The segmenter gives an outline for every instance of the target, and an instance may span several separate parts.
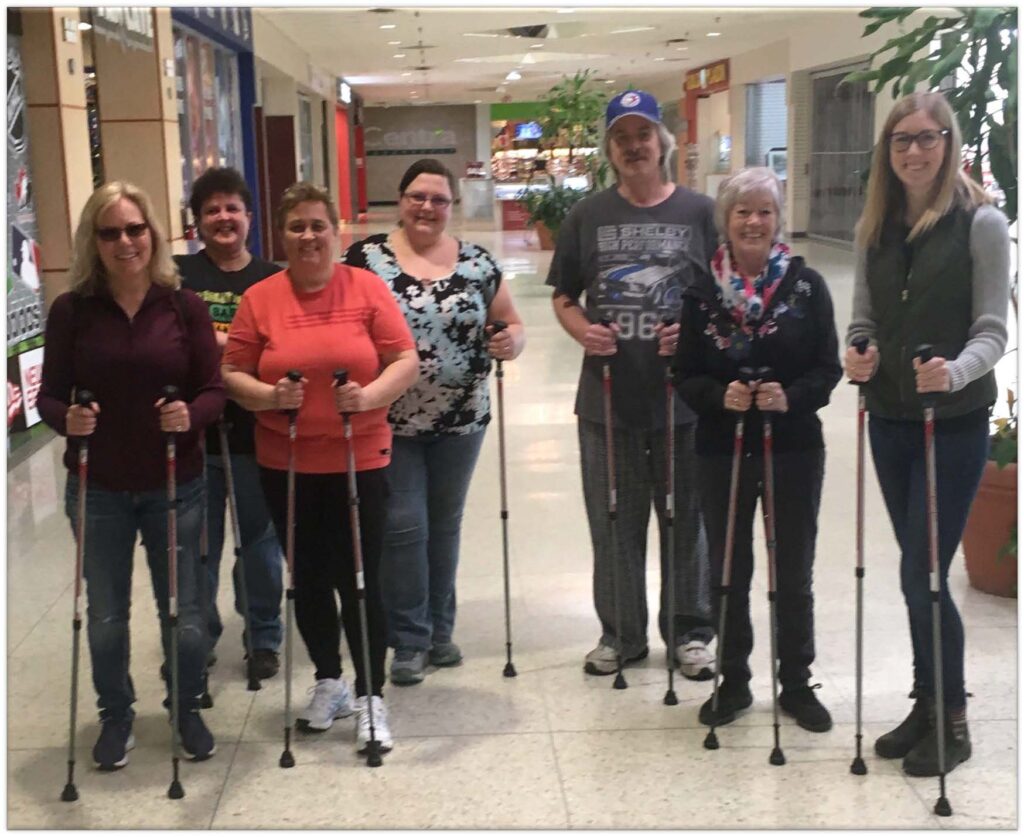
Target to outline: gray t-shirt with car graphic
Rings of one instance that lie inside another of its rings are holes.
[[[665,426],[665,358],[658,357],[655,327],[666,315],[678,320],[682,302],[682,291],[701,272],[706,272],[717,243],[711,199],[678,185],[671,196],[653,207],[639,207],[628,202],[614,186],[578,202],[561,227],[547,282],[556,292],[578,300],[585,293],[585,312],[593,323],[606,316],[619,325],[618,353],[611,359],[613,419],[617,426],[659,430]],[[603,424],[602,368],[605,358],[584,357],[574,411],[580,418]],[[675,395],[675,423],[689,424],[697,418]]]

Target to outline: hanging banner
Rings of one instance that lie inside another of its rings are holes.
[[[40,255],[37,243],[37,228],[28,158],[28,137],[19,36],[8,33],[7,46],[7,205],[8,228],[7,247],[7,340],[8,358],[42,345],[44,324],[40,276]]]

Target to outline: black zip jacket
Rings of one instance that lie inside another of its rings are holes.
[[[684,291],[680,338],[674,364],[674,382],[681,397],[698,415],[695,444],[698,455],[731,454],[733,447],[737,413],[724,409],[723,402],[728,384],[739,379],[740,367],[772,367],[774,380],[782,384],[788,403],[787,413],[773,412],[774,450],[778,452],[823,448],[824,442],[816,411],[829,403],[831,392],[842,376],[831,298],[824,280],[817,272],[805,266],[803,258],[793,256],[788,271],[778,285],[764,318],[751,335],[745,335],[718,297],[716,285],[710,273],[704,274]],[[749,454],[762,452],[762,415],[754,406],[745,416],[744,448]]]

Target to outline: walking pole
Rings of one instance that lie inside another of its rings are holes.
[[[74,780],[79,666],[82,619],[82,586],[86,529],[86,507],[89,437],[83,436],[78,438],[78,484],[76,545],[73,606],[71,683],[67,782],[61,794],[62,801],[68,802],[77,801],[79,796]],[[78,406],[88,408],[94,400],[93,394],[86,389],[77,390],[75,401]]]
[[[665,360],[666,440],[666,473],[665,504],[668,602],[668,638],[666,652],[666,664],[668,684],[663,700],[664,705],[676,706],[679,700],[674,690],[676,628],[675,541],[674,515],[675,507],[674,483],[675,477],[675,415],[674,392],[672,377],[672,357],[668,355]],[[670,316],[664,316],[662,322],[665,327],[671,326],[676,321]]]
[[[778,708],[777,635],[776,586],[776,543],[775,532],[772,413],[768,411],[762,411],[763,435],[764,482],[762,500],[767,556],[770,645],[771,659],[774,744],[769,760],[770,764],[778,766],[786,763],[779,741],[780,731]],[[762,367],[755,374],[759,384],[771,381],[773,373],[769,367]]]
[[[168,585],[168,616],[171,635],[171,736],[172,780],[168,790],[168,798],[181,799],[186,794],[179,780],[179,645],[177,551],[176,490],[176,435],[172,432],[166,433],[167,499]],[[178,399],[178,387],[169,385],[161,390],[166,404]]]
[[[856,643],[855,647],[856,671],[856,713],[855,756],[850,767],[851,773],[858,775],[866,775],[867,767],[862,757],[862,703],[863,681],[863,581],[865,574],[863,546],[864,524],[864,431],[866,408],[865,396],[862,383],[850,381],[858,387],[857,439],[856,446],[856,564],[855,568],[856,586]],[[859,337],[851,343],[862,356],[866,351],[869,341],[867,337]]]
[[[731,591],[731,574],[735,537],[735,524],[744,434],[745,413],[738,413],[735,424],[733,453],[730,482],[721,585],[720,589],[718,638],[712,700],[712,720],[717,719],[721,675],[724,652],[727,617],[728,597]],[[707,749],[714,750],[719,748],[719,744],[713,722],[702,745]],[[743,383],[749,383],[753,371],[745,367],[739,370],[739,380]]]
[[[502,535],[504,595],[506,643],[506,663],[503,670],[503,676],[509,678],[517,676],[517,672],[512,660],[512,639],[510,609],[510,575],[509,554],[507,485],[503,385],[504,375],[502,359],[496,357],[496,373],[498,416],[499,458],[499,470]],[[507,323],[501,320],[496,320],[491,323],[493,336],[507,328]]]
[[[623,675],[622,630],[619,567],[619,553],[617,533],[617,505],[616,472],[612,400],[612,383],[610,363],[607,357],[603,363],[602,375],[603,387],[608,490],[608,516],[613,568],[613,593],[616,640],[616,676],[612,687],[619,690],[626,689],[628,685]],[[604,315],[599,321],[602,326],[610,328],[612,322],[610,317]]]
[[[219,420],[218,427],[222,461],[225,476],[229,515],[231,520],[235,560],[233,568],[243,615],[246,657],[247,691],[257,691],[261,689],[259,679],[255,676],[253,646],[249,600],[241,540],[241,536],[228,439],[224,421]]]
[[[952,816],[952,809],[946,794],[945,722],[940,611],[940,593],[937,515],[934,425],[936,394],[920,394],[923,406],[926,480],[926,499],[929,551],[929,579],[932,604],[932,627],[935,703],[939,777],[939,795],[933,810],[936,815],[944,817]],[[923,365],[933,357],[932,345],[922,344],[916,348],[915,354]]]
[[[298,409],[286,410],[288,418],[288,460],[287,483],[286,532],[286,620],[285,645],[285,697],[284,720],[284,748],[279,760],[279,766],[283,768],[294,768],[295,760],[290,747],[292,726],[291,713],[292,657],[292,641],[294,618],[294,554],[295,502],[295,449]],[[302,373],[291,369],[286,376],[293,382],[301,382]]]
[[[207,459],[206,438],[205,433],[200,436],[200,444],[203,467],[203,497],[201,513],[199,572],[197,586],[200,599],[200,608],[204,624],[208,625],[209,598],[208,569],[209,543],[209,533],[208,529],[209,517],[209,490],[206,467]],[[209,690],[209,669],[204,659],[202,680],[203,688],[200,698],[200,708],[213,708],[213,700]]]
[[[342,413],[342,418],[348,458],[347,478],[348,482],[350,524],[353,542],[353,556],[362,643],[362,652],[367,691],[366,700],[369,724],[370,739],[367,743],[367,753],[366,762],[369,767],[379,767],[382,763],[380,743],[377,739],[373,715],[373,683],[368,626],[359,511],[359,502],[351,414]],[[348,372],[342,368],[334,372],[335,386],[344,386],[348,380]]]

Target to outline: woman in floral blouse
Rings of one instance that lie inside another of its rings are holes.
[[[421,683],[427,662],[436,666],[458,665],[463,655],[452,639],[456,608],[455,584],[463,508],[490,414],[488,379],[492,359],[509,360],[518,357],[525,343],[524,329],[498,265],[486,250],[445,233],[455,193],[452,173],[435,159],[421,159],[408,168],[399,185],[399,226],[390,233],[373,235],[350,246],[345,262],[374,272],[387,283],[402,309],[416,341],[420,366],[420,380],[392,405],[389,416],[394,434],[389,480],[391,486],[382,569],[382,590],[388,615],[389,644],[396,649],[390,672],[393,684]],[[488,324],[501,319],[509,326],[497,332]]]
[[[750,168],[737,173],[720,187],[714,213],[724,243],[712,259],[709,271],[685,291],[676,364],[676,384],[681,396],[699,416],[695,440],[703,510],[716,585],[722,577],[733,442],[737,419],[744,418],[744,452],[740,472],[734,550],[717,714],[710,699],[699,710],[702,724],[726,725],[752,703],[748,659],[753,645],[749,593],[753,570],[752,531],[756,502],[763,489],[762,415],[773,417],[779,680],[781,684],[780,707],[808,731],[823,732],[831,728],[831,717],[809,684],[814,651],[812,573],[825,454],[818,410],[827,405],[841,374],[832,304],[824,279],[781,241],[782,197],[779,181],[768,168]],[[740,379],[740,368],[770,367],[773,373],[749,384]]]

